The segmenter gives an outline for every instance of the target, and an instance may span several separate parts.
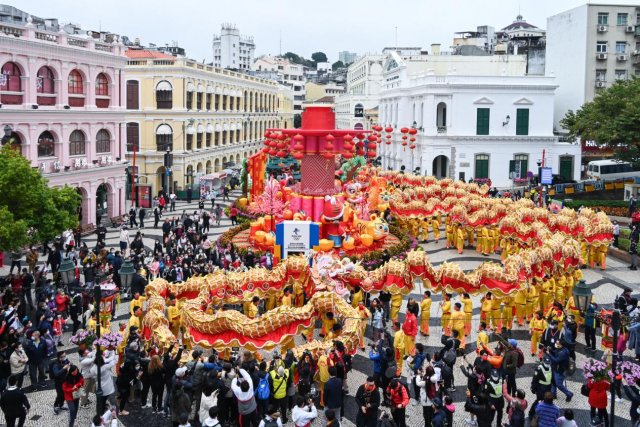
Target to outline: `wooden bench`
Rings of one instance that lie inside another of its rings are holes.
[[[110,218],[111,223],[113,228],[117,228],[126,223],[128,219],[128,215],[124,214],[119,216],[113,217]]]
[[[87,224],[81,227],[81,236],[86,236],[92,234],[96,229],[95,225],[93,224]]]

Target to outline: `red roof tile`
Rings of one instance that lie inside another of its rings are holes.
[[[175,60],[175,57],[171,55],[156,51],[136,49],[128,49],[125,53],[126,56],[131,59],[162,59]]]

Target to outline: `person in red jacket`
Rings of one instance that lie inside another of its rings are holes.
[[[66,378],[62,385],[64,395],[64,399],[68,405],[69,413],[69,421],[68,426],[73,427],[78,412],[80,395],[80,391],[84,384],[84,377],[81,375],[77,366],[71,365],[69,368]]]
[[[62,314],[65,319],[67,316],[67,312],[70,299],[68,295],[66,295],[63,289],[59,289],[57,294],[55,298],[56,310],[58,314]]]
[[[390,382],[385,392],[390,403],[393,419],[395,422],[397,427],[406,427],[405,419],[406,413],[406,408],[409,402],[409,395],[406,387],[396,379],[394,377]]]
[[[601,420],[604,420],[605,427],[609,427],[609,417],[607,412],[608,400],[608,392],[611,386],[610,382],[605,379],[600,379],[596,381],[589,379],[587,383],[587,386],[589,390],[588,402],[591,408],[591,420],[595,417],[596,413]]]
[[[61,341],[63,330],[64,321],[62,318],[61,314],[57,314],[52,324],[54,341],[55,342],[57,346],[63,346],[63,343]]]
[[[415,352],[415,339],[418,333],[418,329],[417,312],[420,308],[415,304],[408,304],[407,312],[405,318],[402,328],[405,336],[404,341],[405,354],[414,356]]]

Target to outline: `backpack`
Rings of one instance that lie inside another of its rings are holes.
[[[517,368],[521,368],[524,365],[525,361],[524,355],[523,351],[520,348],[516,348],[517,352],[518,352],[517,359]]]
[[[455,363],[457,356],[455,350],[452,347],[443,354],[442,360],[448,365],[451,365]]]
[[[512,408],[511,417],[509,425],[511,427],[525,427],[525,416],[524,412],[521,407],[517,402]]]
[[[260,378],[258,386],[257,385],[255,396],[260,400],[265,400],[269,399],[270,395],[270,386],[267,375],[266,375],[261,378]],[[265,419],[265,423],[266,425],[266,421]]]
[[[428,398],[428,399],[432,400],[436,395],[437,390],[436,389],[436,384],[432,382],[431,381],[431,380],[427,378],[426,381],[426,385],[425,390],[426,388],[426,394]]]
[[[270,420],[266,419],[268,418],[266,416],[263,420],[264,424],[264,427],[278,427],[278,425],[277,421],[272,419]]]
[[[576,369],[575,361],[571,359],[569,359],[568,364],[566,370],[566,376],[571,376],[575,373]]]

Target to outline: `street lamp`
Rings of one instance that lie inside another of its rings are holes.
[[[131,261],[126,260],[128,261],[124,261],[121,267],[118,272],[120,278],[120,282],[122,289],[129,290],[133,277],[135,273],[135,270]]]
[[[11,138],[13,131],[12,127],[8,124],[4,126],[4,135],[2,138],[2,145],[8,143]]]
[[[75,266],[74,262],[67,258],[61,264],[58,270],[61,280],[63,284],[68,286],[74,283],[75,279]]]
[[[585,280],[580,280],[577,285],[574,286],[573,290],[573,294],[574,302],[579,311],[586,312],[592,299],[593,295],[591,288],[587,285]]]

